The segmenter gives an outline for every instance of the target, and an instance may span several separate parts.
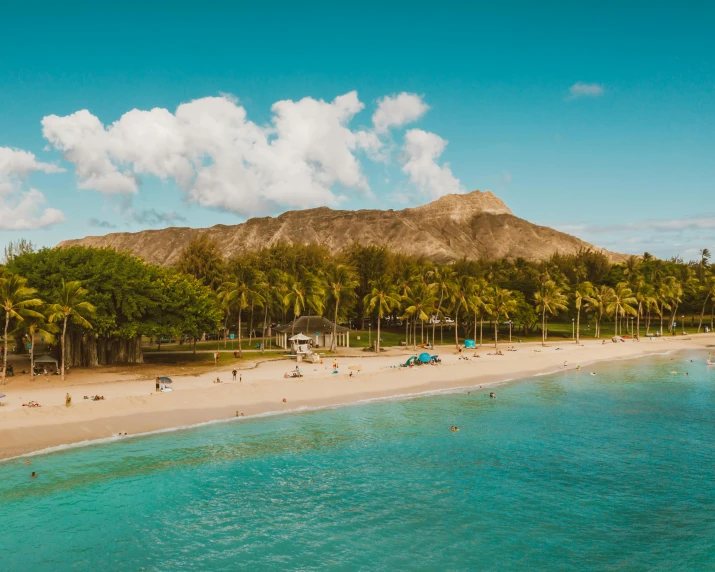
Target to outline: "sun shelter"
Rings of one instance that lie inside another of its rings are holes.
[[[54,366],[56,372],[58,369],[58,360],[54,358],[48,354],[44,354],[34,359],[34,365],[44,367],[50,366]]]
[[[349,347],[349,329],[339,325],[335,326],[333,322],[322,316],[301,316],[292,323],[274,328],[276,335],[275,341],[278,346],[288,349],[293,344],[304,344],[312,341],[314,347],[329,347],[332,342],[333,332],[335,327],[337,346]]]

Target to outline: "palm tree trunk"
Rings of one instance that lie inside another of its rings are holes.
[[[459,349],[459,340],[458,325],[459,313],[461,308],[462,302],[460,301],[455,313],[455,340],[456,348]]]
[[[413,345],[413,350],[416,350],[416,337],[417,321],[416,316],[413,322],[413,333],[412,337]]]
[[[376,351],[376,355],[379,355],[380,347],[380,327],[381,317],[379,312],[378,315],[377,330]]]
[[[477,312],[475,309],[474,318],[474,332],[473,337],[474,335],[474,340],[476,340],[477,326]]]
[[[640,337],[640,317],[642,310],[642,303],[639,303],[638,310],[637,321],[637,325],[636,330],[638,340]]]
[[[545,334],[545,310],[546,312],[545,305],[542,310],[542,346],[545,346],[545,339],[546,341]]]
[[[648,307],[646,315],[646,333],[647,337],[649,335],[649,331],[651,319],[651,312],[650,307]]]
[[[408,347],[409,343],[409,318],[405,318],[406,334],[405,347]]]
[[[9,324],[9,315],[10,317],[9,311],[6,310],[6,316],[4,332],[3,364],[2,379],[3,386],[6,382],[7,358],[7,349],[8,343],[7,336]]]
[[[663,334],[663,319],[664,309],[663,304],[661,304],[660,319],[660,335],[662,338]]]
[[[577,310],[576,329],[575,337],[577,346],[579,344],[579,340],[580,318],[580,305]]]
[[[331,342],[331,347],[330,351],[336,351],[336,344],[337,326],[338,312],[339,304],[339,300],[336,296],[335,320],[334,318],[333,334]]]
[[[30,359],[30,374],[32,380],[34,377],[34,332],[31,331],[30,335],[31,335]]]
[[[698,326],[697,333],[700,333],[701,328],[704,317],[704,314],[707,302],[709,298],[709,294],[707,294],[705,300],[703,304]]]
[[[255,303],[251,302],[251,309],[249,327],[249,345],[250,347],[252,343],[253,333],[253,326],[254,308],[254,304]]]
[[[479,344],[481,348],[483,341],[483,318],[480,312],[480,340]]]
[[[432,343],[434,347],[435,343],[435,342],[436,322],[433,321],[432,328]],[[442,303],[443,299],[443,290],[440,297],[440,301],[437,309],[437,313],[436,315],[438,319],[439,317]]]
[[[268,311],[268,306],[267,299],[265,305],[264,321],[262,335],[262,348],[261,352],[262,354],[265,350],[265,345],[267,329]]]
[[[61,381],[64,382],[65,366],[65,344],[66,334],[67,316],[65,316],[64,319],[62,335],[61,342],[61,349],[62,353],[61,358]]]
[[[499,347],[498,346],[498,316],[497,316],[494,321],[494,332],[495,348]]]
[[[237,328],[238,346],[239,355],[242,359],[242,354],[241,333],[241,310],[239,307],[238,314],[238,324]]]

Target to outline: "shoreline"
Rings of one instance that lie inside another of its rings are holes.
[[[705,350],[715,343],[715,333],[686,336],[602,345],[601,340],[581,340],[581,346],[569,340],[542,348],[540,343],[512,344],[517,351],[507,352],[508,343],[500,346],[503,356],[489,355],[495,348],[484,346],[476,351],[464,350],[461,356],[469,356],[469,360],[460,359],[453,347],[434,348],[444,362],[437,366],[426,365],[413,368],[395,368],[413,353],[396,348],[381,356],[337,357],[340,366],[338,375],[332,373],[332,355],[322,364],[303,363],[304,378],[287,378],[282,375],[296,364],[288,360],[261,362],[251,369],[240,369],[244,382],[213,383],[215,376],[231,378],[231,369],[222,368],[197,376],[174,376],[174,392],[154,394],[154,380],[130,380],[58,387],[27,384],[8,393],[6,407],[0,408],[0,460],[4,461],[122,439],[193,428],[205,425],[396,399],[407,399],[471,388],[478,385],[492,387],[512,381],[575,369],[578,363],[583,367],[605,362],[635,358],[684,350]],[[94,396],[95,390],[106,396],[106,401],[81,400],[80,391]],[[28,409],[17,401],[39,401],[44,407]],[[73,405],[69,408],[64,405],[65,390],[73,394]],[[359,366],[364,370],[358,373],[347,366]],[[471,357],[478,352],[481,358]]]

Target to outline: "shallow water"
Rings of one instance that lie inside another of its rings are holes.
[[[31,457],[29,468],[21,458],[0,465],[0,570],[234,570],[238,568],[282,570],[396,570],[715,570],[715,462],[715,368],[706,369],[702,354],[680,354],[676,360],[653,358],[592,366],[599,374],[568,372],[516,382],[495,389],[499,399],[490,401],[484,390],[366,404],[342,408],[219,424]],[[461,432],[447,430],[454,423]]]

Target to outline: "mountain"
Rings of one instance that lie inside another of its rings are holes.
[[[114,233],[61,242],[58,247],[77,245],[112,248],[133,253],[156,265],[171,265],[177,262],[184,247],[196,236],[205,234],[218,242],[227,258],[245,250],[255,250],[278,242],[299,243],[321,243],[333,250],[341,250],[353,242],[365,245],[385,245],[396,251],[425,257],[438,262],[447,262],[466,257],[545,259],[554,253],[570,254],[586,248],[603,252],[613,260],[621,260],[622,256],[596,247],[575,237],[547,227],[536,225],[513,215],[510,209],[491,192],[474,191],[467,194],[446,195],[426,205],[400,210],[333,210],[326,207],[286,212],[276,217],[251,218],[244,223],[230,226],[220,225],[202,229],[178,227],[129,233]]]

